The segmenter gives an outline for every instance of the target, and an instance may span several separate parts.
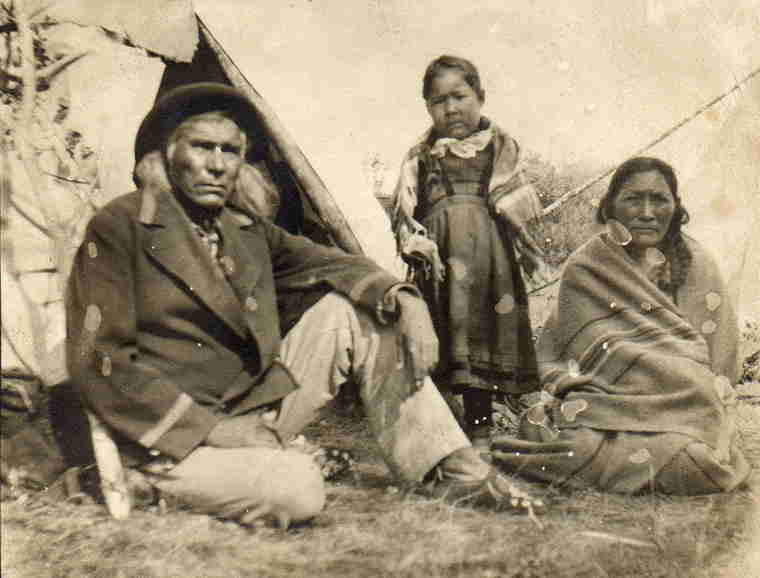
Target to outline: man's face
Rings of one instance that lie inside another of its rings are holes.
[[[170,136],[167,147],[167,160],[170,178],[175,187],[193,203],[207,209],[218,209],[222,207],[233,192],[239,170],[244,160],[246,137],[234,121],[217,113],[211,112],[190,117],[181,123]]]

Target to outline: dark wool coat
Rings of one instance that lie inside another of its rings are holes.
[[[367,258],[347,254],[289,234],[263,219],[240,216],[224,208],[219,221],[223,243],[221,265],[214,261],[172,192],[145,193],[138,191],[117,198],[92,218],[73,266],[67,301],[68,331],[68,366],[73,381],[86,402],[113,431],[122,454],[132,461],[161,453],[180,460],[201,443],[219,420],[280,399],[298,386],[278,359],[281,337],[276,295],[320,287],[341,292],[358,305],[374,311],[382,320],[395,311],[395,302],[388,290],[399,282]]]

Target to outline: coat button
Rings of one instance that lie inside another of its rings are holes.
[[[255,312],[258,308],[258,303],[256,299],[252,296],[248,296],[245,301],[245,307],[248,312]]]

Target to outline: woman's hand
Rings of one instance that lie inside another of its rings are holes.
[[[426,303],[420,298],[408,292],[401,290],[396,297],[400,308],[399,329],[404,342],[404,348],[408,358],[411,361],[416,389],[420,389],[425,378],[438,362],[439,350],[439,344]]]

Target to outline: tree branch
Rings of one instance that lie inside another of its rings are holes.
[[[91,183],[89,181],[71,178],[66,177],[48,171],[42,170],[41,172],[56,179],[75,184],[80,184],[87,185]]]
[[[50,83],[52,79],[70,65],[88,54],[88,50],[80,53],[62,58],[44,68],[37,71],[38,78],[38,82],[43,81]]]
[[[52,238],[52,232],[47,225],[38,221],[27,212],[14,200],[12,195],[9,195],[8,202],[22,217],[41,232],[48,238]]]
[[[36,71],[36,87],[38,91],[46,89],[55,77],[69,66],[89,53],[87,50],[83,52],[75,55],[65,57],[43,68]],[[24,68],[19,69],[11,70],[10,68],[6,70],[0,70],[5,79],[24,84],[23,72]]]

